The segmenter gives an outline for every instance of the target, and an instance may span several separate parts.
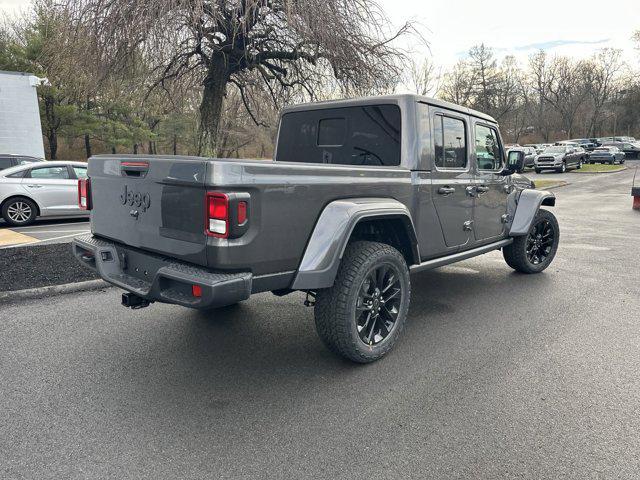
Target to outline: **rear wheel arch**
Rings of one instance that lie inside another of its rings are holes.
[[[396,215],[387,217],[365,217],[358,221],[354,226],[345,247],[352,242],[362,240],[387,244],[393,247],[403,255],[408,266],[420,263],[419,254],[417,248],[417,239],[413,225],[408,217],[404,215]]]
[[[333,286],[339,266],[348,245],[355,241],[370,241],[389,244],[398,250],[403,256],[408,266],[419,263],[419,255],[417,238],[409,210],[403,203],[391,198],[352,198],[333,201],[324,208],[311,234],[305,249],[291,288],[295,290],[314,290]]]

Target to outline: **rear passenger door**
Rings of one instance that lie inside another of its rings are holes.
[[[505,218],[507,207],[507,198],[511,188],[507,177],[500,175],[505,161],[502,146],[497,128],[493,125],[476,120],[474,124],[475,182],[475,203],[473,220],[475,240],[480,243],[494,239],[504,234]]]
[[[468,117],[452,112],[431,107],[431,123],[433,131],[434,158],[432,174],[432,196],[443,234],[444,240],[447,247],[461,247],[470,242],[472,226],[473,204],[472,192],[474,179],[469,160],[469,130]]]

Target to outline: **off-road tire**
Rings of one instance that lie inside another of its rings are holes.
[[[540,174],[542,171],[541,169],[535,168],[535,172],[536,174]]]
[[[563,162],[562,166],[557,168],[556,171],[558,173],[565,173],[567,170],[567,166],[565,162]]]
[[[6,223],[12,226],[26,226],[32,224],[36,220],[38,212],[38,208],[35,202],[28,198],[24,197],[15,197],[8,200],[3,204],[1,214]],[[23,221],[17,221],[11,218],[10,209],[19,204],[26,205],[30,210],[29,216]]]
[[[539,273],[546,269],[552,262],[556,254],[559,243],[560,235],[559,225],[555,216],[549,210],[540,209],[537,213],[535,217],[528,235],[514,237],[514,242],[503,248],[503,255],[506,262],[510,267],[519,272],[528,274]],[[544,261],[538,264],[532,263],[527,255],[527,246],[529,237],[537,224],[543,220],[549,221],[554,231],[554,239],[550,252]]]
[[[347,246],[338,270],[334,285],[329,288],[318,290],[316,294],[314,313],[316,329],[323,343],[333,352],[355,362],[366,363],[378,360],[391,350],[402,332],[406,320],[410,299],[410,278],[406,261],[399,251],[388,244],[366,241],[355,241]],[[386,338],[374,345],[367,345],[359,336],[356,324],[356,305],[359,293],[365,278],[372,269],[385,264],[390,264],[398,270],[401,289],[401,299],[396,322]]]

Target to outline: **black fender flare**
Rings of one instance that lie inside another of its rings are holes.
[[[509,202],[509,214],[511,221],[509,232],[509,236],[522,236],[528,234],[535,216],[542,205],[551,206],[555,206],[556,197],[553,193],[545,190],[523,189],[518,197],[516,202]]]
[[[323,210],[320,215],[308,242],[291,288],[295,290],[313,290],[321,288],[327,288],[333,285],[338,269],[341,260],[350,237],[357,224],[363,220],[396,218],[401,219],[411,242],[412,251],[411,258],[412,263],[419,263],[419,255],[417,237],[409,209],[403,204],[395,199],[385,198],[352,198],[332,201]]]

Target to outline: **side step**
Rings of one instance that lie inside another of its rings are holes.
[[[460,252],[447,256],[426,261],[418,265],[415,265],[410,268],[411,273],[432,269],[454,263],[496,250],[513,243],[513,237],[496,242]]]

